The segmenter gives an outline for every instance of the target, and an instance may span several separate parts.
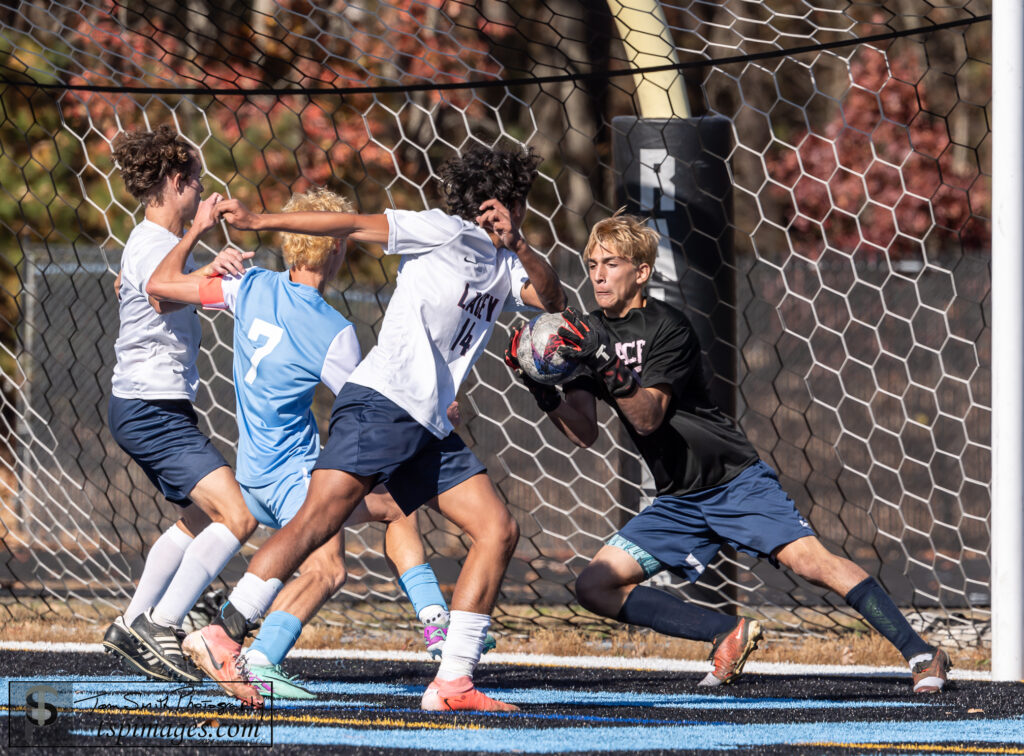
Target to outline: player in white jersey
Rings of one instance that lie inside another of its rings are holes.
[[[166,498],[182,507],[180,519],[160,536],[149,552],[139,584],[129,605],[107,630],[102,644],[141,671],[157,679],[200,679],[182,655],[178,635],[182,621],[200,595],[256,527],[228,465],[199,428],[192,404],[199,379],[195,363],[200,341],[200,327],[195,308],[158,302],[146,295],[147,282],[160,261],[171,252],[179,253],[194,281],[211,274],[243,269],[237,252],[223,253],[214,263],[196,272],[190,253],[202,234],[214,225],[216,194],[201,202],[200,159],[194,148],[166,125],[155,131],[123,133],[114,141],[114,156],[129,192],[145,206],[145,218],[133,230],[122,254],[119,293],[120,323],[108,416],[111,433],[120,446],[136,461]]]
[[[182,648],[212,679],[230,682],[246,628],[261,616],[302,559],[338,531],[360,499],[376,484],[383,483],[406,513],[430,502],[468,535],[471,545],[453,594],[450,626],[437,675],[424,694],[421,705],[426,710],[515,710],[514,706],[493,700],[476,689],[472,681],[500,585],[520,531],[476,458],[454,432],[445,412],[462,381],[488,343],[496,319],[503,309],[533,307],[558,312],[565,298],[553,269],[528,246],[518,231],[539,160],[531,151],[504,152],[476,147],[442,167],[441,176],[451,215],[439,210],[416,212],[389,210],[379,215],[316,213],[254,215],[234,199],[217,206],[223,217],[236,228],[341,235],[385,246],[385,253],[401,255],[396,289],[386,313],[376,345],[353,372],[335,401],[329,437],[313,472],[307,496],[297,515],[260,548],[213,624],[187,636]]]
[[[322,298],[327,283],[335,278],[344,258],[345,238],[283,234],[282,251],[288,270],[279,273],[254,266],[241,275],[216,276],[200,280],[184,274],[185,254],[171,252],[150,276],[147,293],[158,298],[231,311],[235,318],[233,372],[239,440],[235,475],[251,512],[261,524],[277,529],[288,523],[302,504],[320,447],[317,424],[311,408],[315,387],[322,382],[336,395],[362,356],[353,325]],[[279,667],[305,625],[345,581],[343,529],[311,554],[276,599],[254,643],[245,654],[245,666],[232,688],[240,698],[316,698]],[[438,625],[447,620],[447,606],[423,550],[413,516],[406,516],[384,491],[369,494],[345,524],[352,526],[369,521],[388,522],[384,552],[424,624]],[[321,188],[293,196],[283,211],[351,212],[352,206],[345,198]]]

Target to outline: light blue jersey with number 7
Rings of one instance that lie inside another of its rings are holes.
[[[276,272],[254,267],[241,276],[213,278],[202,287],[203,307],[233,311],[235,317],[233,372],[239,441],[235,470],[238,483],[248,486],[264,486],[278,479],[283,469],[312,468],[321,449],[318,429],[311,407],[315,388],[321,381],[336,395],[362,356],[352,324],[325,301],[315,288],[290,281],[288,272]]]

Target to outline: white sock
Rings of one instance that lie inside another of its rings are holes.
[[[252,573],[246,572],[232,591],[228,598],[233,607],[245,617],[247,621],[254,622],[261,618],[269,608],[277,594],[282,588],[282,581],[275,578],[264,580]]]
[[[180,627],[187,613],[191,610],[202,593],[220,573],[234,554],[240,549],[241,543],[223,523],[212,523],[197,535],[185,553],[174,579],[152,612],[152,619],[156,624]]]
[[[450,614],[450,619],[440,664],[436,677],[441,680],[452,680],[465,676],[472,677],[475,668],[481,656],[485,638],[491,622],[491,616],[466,611],[452,610]]]
[[[258,650],[253,650],[251,647],[244,650],[242,654],[246,657],[247,663],[252,666],[270,666],[270,659],[262,652]]]
[[[423,608],[418,614],[418,619],[425,625],[446,626],[450,621],[450,613],[442,605],[434,604]]]
[[[139,580],[136,590],[123,616],[125,624],[129,625],[142,613],[153,606],[161,599],[174,576],[188,547],[194,539],[175,524],[163,533],[154,544],[147,555],[142,575]]]

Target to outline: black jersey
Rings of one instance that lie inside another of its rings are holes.
[[[672,395],[661,426],[648,436],[640,435],[622,413],[602,382],[591,376],[583,376],[568,383],[566,389],[584,389],[612,405],[655,478],[657,495],[682,495],[726,483],[758,459],[757,453],[741,430],[712,402],[702,366],[702,355],[698,338],[688,318],[680,311],[660,301],[648,298],[646,306],[632,309],[623,318],[608,318],[599,310],[590,315],[606,326],[617,354],[624,363],[639,375],[641,387],[670,384]]]

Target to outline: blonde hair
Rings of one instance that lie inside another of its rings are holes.
[[[322,268],[336,243],[336,237],[283,233],[281,239],[281,247],[285,263],[288,268],[297,267],[316,269]],[[281,212],[304,212],[311,211],[352,213],[355,209],[349,200],[323,187],[315,187],[302,194],[293,194]]]
[[[621,257],[630,261],[635,265],[646,264],[653,270],[659,242],[659,234],[647,225],[646,220],[637,216],[624,214],[624,208],[620,208],[613,216],[600,221],[593,226],[583,254],[584,260],[588,260],[595,246],[599,245],[613,249]]]

